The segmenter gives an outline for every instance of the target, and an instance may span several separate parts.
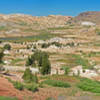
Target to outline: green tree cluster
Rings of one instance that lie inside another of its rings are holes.
[[[37,51],[29,57],[28,58],[26,62],[26,66],[38,66],[41,73],[41,74],[45,75],[46,74],[50,74],[51,68],[51,67],[48,54],[45,52],[39,51]]]

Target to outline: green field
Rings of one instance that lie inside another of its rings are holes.
[[[0,96],[0,100],[19,100],[16,98],[8,97]]]

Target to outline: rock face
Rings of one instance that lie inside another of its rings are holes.
[[[88,21],[93,23],[98,24],[100,25],[100,12],[94,11],[88,11],[90,12],[85,12],[81,13],[77,16],[73,18],[72,18],[71,22],[75,23],[79,23],[83,21]]]

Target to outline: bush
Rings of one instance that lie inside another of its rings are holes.
[[[70,67],[65,66],[61,68],[61,69],[65,71],[65,75],[68,75],[70,71]]]
[[[34,92],[38,91],[38,88],[36,84],[28,84],[30,85],[26,85],[25,88],[30,91]]]
[[[54,46],[60,47],[63,45],[58,42],[52,42],[51,45],[56,45]]]
[[[38,87],[36,83],[24,84],[24,85],[21,83],[16,81],[16,82],[12,80],[9,78],[7,78],[9,82],[11,82],[15,88],[19,90],[23,90],[25,88],[30,91],[34,92],[38,91]]]
[[[14,81],[7,77],[8,81],[12,83],[15,88],[19,90],[23,90],[24,88],[23,84],[17,81]]]
[[[23,90],[24,88],[22,83],[15,81],[17,82],[13,82],[15,83],[13,84],[15,88],[19,90]]]
[[[51,86],[57,87],[61,87],[66,88],[70,87],[70,84],[68,83],[57,80],[46,80],[44,81],[43,82],[43,83]]]
[[[11,48],[10,44],[5,44],[4,47],[5,50],[11,50]]]
[[[49,44],[43,43],[41,46],[41,48],[47,48],[51,45]]]
[[[92,80],[85,78],[80,79],[81,82],[77,85],[77,86],[84,91],[87,91],[95,93],[100,93],[100,82]]]

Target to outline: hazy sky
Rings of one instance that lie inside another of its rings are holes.
[[[81,12],[88,11],[100,11],[100,0],[0,0],[0,13],[7,14],[17,13],[30,14],[34,16],[44,16],[53,14],[58,15],[64,15],[75,16]]]

